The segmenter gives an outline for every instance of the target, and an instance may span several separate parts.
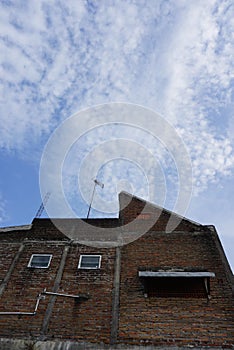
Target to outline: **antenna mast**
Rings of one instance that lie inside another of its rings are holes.
[[[92,194],[91,200],[88,211],[87,216],[87,220],[89,217],[89,216],[92,205],[93,200],[96,187],[96,185],[99,185],[102,189],[104,188],[104,184],[103,184],[96,179],[94,179],[94,186]]]
[[[45,208],[45,206],[48,201],[51,194],[50,192],[47,192],[37,212],[35,218],[40,218]]]

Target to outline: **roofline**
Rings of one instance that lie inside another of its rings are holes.
[[[78,220],[87,221],[95,221],[108,220],[117,221],[119,220],[118,216],[117,218],[110,217],[102,218],[87,218],[89,219],[85,218],[78,217],[76,218],[77,217],[71,218],[60,217],[46,218],[38,218],[34,217],[32,222],[38,220],[38,221],[43,220],[47,220],[51,221],[56,220],[68,220],[73,221],[77,220],[78,222]]]
[[[203,225],[195,221],[189,219],[177,213],[162,207],[144,199],[140,197],[138,197],[125,191],[121,191],[119,194],[119,197],[122,193],[132,197],[140,201],[144,202],[149,205],[153,207],[162,211],[166,212],[166,213],[171,215],[172,214],[178,218],[183,220],[200,227],[204,227],[207,225]]]
[[[0,232],[4,232],[20,230],[29,230],[31,229],[34,222],[34,221],[45,220],[53,221],[54,220],[70,220],[70,221],[74,220],[91,221],[89,222],[96,221],[100,221],[104,220],[117,221],[120,219],[120,216],[116,218],[111,217],[103,218],[50,218],[33,218],[31,225],[27,225],[13,226],[0,228]],[[211,225],[203,225],[195,221],[189,219],[177,213],[162,207],[153,203],[142,198],[125,191],[121,191],[119,194],[119,198],[121,194],[127,195],[127,196],[138,200],[145,203],[154,208],[164,212],[170,215],[172,214],[179,219],[183,220],[191,224],[198,226],[199,228],[203,227],[204,228],[206,227],[210,229]],[[120,209],[119,212],[120,214]]]
[[[217,231],[215,227],[213,225],[213,235],[214,233],[216,247],[220,255],[221,260],[223,264],[225,267],[225,271],[226,275],[232,286],[232,291],[234,296],[234,275],[226,255],[220,239]]]
[[[14,226],[4,227],[0,228],[0,232],[18,231],[21,230],[30,230],[32,228],[32,224],[28,224],[30,225],[26,225]]]

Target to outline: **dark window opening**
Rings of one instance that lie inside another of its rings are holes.
[[[184,277],[162,277],[164,278],[156,277],[148,277],[143,279],[144,291],[147,297],[180,297],[187,298],[185,297],[192,298],[207,298],[207,292],[206,287],[210,288],[209,287],[209,279],[206,279],[207,287],[204,282],[204,278],[192,277],[188,278]]]

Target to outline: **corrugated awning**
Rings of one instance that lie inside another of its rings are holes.
[[[158,272],[152,271],[139,271],[139,277],[192,277],[194,278],[199,277],[206,278],[211,277],[215,277],[215,273],[211,272],[203,271],[194,272],[182,271],[156,271]]]

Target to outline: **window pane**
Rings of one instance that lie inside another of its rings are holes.
[[[33,255],[32,259],[31,260],[30,266],[33,267],[46,267],[44,268],[48,267],[50,260],[51,256],[49,255]]]
[[[81,259],[80,268],[99,268],[100,258],[100,256],[82,256]]]

